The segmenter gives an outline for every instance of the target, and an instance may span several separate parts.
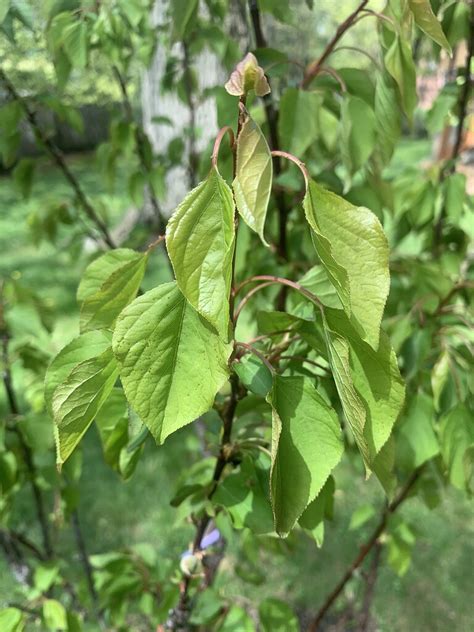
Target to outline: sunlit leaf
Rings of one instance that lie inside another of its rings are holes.
[[[430,0],[408,0],[409,5],[415,19],[416,25],[433,40],[450,53],[451,53],[451,47],[443,31],[440,23],[433,12],[431,5]]]
[[[113,350],[121,366],[120,375],[128,401],[152,433],[157,442],[161,443],[173,432],[192,421],[211,408],[216,394],[226,381],[229,374],[227,364],[231,349],[185,299],[175,283],[166,283],[136,298],[121,314],[117,322],[113,337]]]
[[[109,252],[100,257],[89,265],[85,272],[77,293],[78,299],[82,302],[80,318],[81,331],[85,332],[93,330],[112,327],[117,317],[124,307],[130,303],[136,295],[142,281],[149,255],[126,249],[117,249]]]
[[[260,129],[248,115],[237,138],[236,157],[236,175],[233,184],[236,205],[240,214],[249,227],[255,230],[265,244],[264,231],[265,222],[272,183],[272,161],[270,151],[267,142]]]
[[[65,380],[55,390],[52,397],[52,409],[56,426],[57,460],[58,464],[62,464],[68,458],[83,436],[109,395],[118,376],[118,366],[110,347],[100,354],[81,362],[74,367]]]
[[[168,222],[166,234],[166,244],[180,290],[195,309],[214,326],[223,338],[228,339],[229,317],[229,301],[232,270],[232,258],[234,250],[234,207],[231,190],[216,170],[212,169],[207,179],[190,192],[176,210]]]
[[[378,345],[381,321],[389,289],[388,244],[382,227],[376,216],[366,208],[354,206],[334,193],[326,190],[310,179],[303,203],[307,220],[312,229],[314,245],[324,267],[337,292],[347,314],[363,339],[376,349]]]
[[[417,103],[416,84],[416,72],[413,60],[411,48],[407,41],[396,36],[385,56],[385,67],[397,84],[401,97],[402,106],[409,121],[413,121],[413,114]]]

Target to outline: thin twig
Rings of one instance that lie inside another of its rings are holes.
[[[262,361],[272,374],[276,372],[273,366],[261,352],[251,345],[247,343],[237,341],[235,344],[236,347],[240,347],[249,352],[253,354]]]
[[[298,283],[284,278],[272,275],[256,275],[241,282],[237,287],[234,293],[236,295],[245,286],[250,283],[261,281],[277,284],[284,285],[295,290],[306,297],[312,302],[317,305],[321,311],[325,308],[318,297],[302,286]],[[258,286],[261,290],[263,284]]]
[[[233,320],[234,328],[238,320],[240,314],[245,306],[254,294],[267,287],[274,285],[272,281],[263,283],[253,288],[243,297],[234,313]]]
[[[314,78],[318,75],[327,59],[332,53],[339,41],[345,33],[354,23],[356,19],[368,3],[369,0],[362,0],[362,1],[352,14],[349,15],[344,22],[339,25],[335,34],[328,44],[319,58],[308,66],[300,86],[304,89],[307,88]]]
[[[53,550],[43,495],[41,490],[36,480],[37,476],[36,468],[34,463],[32,450],[25,440],[21,431],[15,423],[11,428],[16,435],[18,439],[28,473],[36,510],[37,517],[42,536],[44,551],[44,557],[50,560],[53,556]],[[20,411],[15,392],[12,378],[9,354],[9,334],[7,330],[3,315],[0,315],[0,328],[2,332],[3,380],[4,387],[12,416],[16,418],[20,415]],[[3,305],[1,309],[3,313]]]
[[[97,594],[94,583],[92,566],[89,557],[79,518],[79,514],[77,510],[73,510],[71,516],[71,520],[75,538],[79,554],[84,571],[88,588],[89,594],[91,598],[94,610],[98,615],[98,607],[99,603]]]
[[[308,632],[316,632],[320,629],[320,625],[329,610],[343,591],[347,583],[352,577],[354,573],[361,565],[369,553],[378,542],[379,538],[386,529],[389,517],[397,510],[408,497],[413,487],[418,480],[422,472],[422,468],[418,468],[411,476],[396,498],[385,508],[379,523],[366,543],[362,545],[357,556],[350,565],[334,589],[328,596],[320,609],[308,628]]]
[[[375,589],[380,561],[381,560],[382,546],[379,540],[374,546],[372,558],[366,582],[366,588],[362,608],[360,615],[359,632],[367,632],[369,627],[371,610]]]
[[[235,141],[233,130],[230,126],[223,126],[219,131],[216,137],[211,157],[211,163],[213,168],[217,168],[217,163],[221,144],[224,136],[227,134],[229,135],[229,141],[231,150],[233,150]]]
[[[364,55],[371,60],[375,67],[376,67],[380,70],[382,69],[378,60],[366,50],[356,46],[343,45],[345,46],[339,46],[335,49],[334,49],[332,54],[336,53],[343,50],[349,50],[358,52]]]
[[[17,102],[23,110],[30,125],[39,141],[56,164],[73,190],[80,205],[87,216],[93,223],[101,235],[105,243],[111,248],[116,248],[108,230],[107,226],[100,216],[96,211],[87,197],[75,175],[71,171],[61,151],[56,145],[44,132],[36,117],[36,113],[31,109],[27,102],[18,92],[13,84],[2,69],[0,69],[0,78],[13,100]]]
[[[273,156],[277,156],[282,157],[296,164],[302,173],[304,177],[306,185],[307,185],[310,178],[309,173],[304,162],[303,162],[291,153],[284,151],[275,150],[271,152]]]

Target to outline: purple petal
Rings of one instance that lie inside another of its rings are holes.
[[[203,550],[211,546],[220,540],[220,533],[218,529],[216,528],[202,538],[200,545],[200,549]]]

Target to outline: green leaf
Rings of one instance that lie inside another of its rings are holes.
[[[17,479],[18,468],[16,458],[14,452],[6,452],[2,450],[0,453],[0,492],[4,498],[8,492],[13,486]]]
[[[193,15],[197,10],[198,4],[198,0],[172,0],[171,5],[171,10],[174,29],[174,37],[179,40],[183,39],[188,26],[192,22],[191,19]]]
[[[231,606],[222,625],[218,628],[219,632],[255,632],[256,629],[250,616],[246,613],[244,609],[238,606]]]
[[[408,0],[409,5],[414,17],[416,23],[420,29],[434,41],[451,54],[451,47],[443,31],[440,23],[433,12],[431,5],[430,0]]]
[[[222,337],[227,339],[229,334],[229,302],[235,234],[234,219],[234,208],[231,190],[216,169],[212,169],[208,177],[187,195],[169,220],[166,231],[166,245],[180,290],[195,309],[214,326]]]
[[[375,155],[381,167],[385,166],[391,159],[395,146],[400,136],[401,130],[401,115],[397,97],[396,84],[390,75],[386,72],[377,74],[374,108],[376,124],[376,146]]]
[[[357,445],[360,451],[367,468],[370,468],[371,457],[369,448],[364,434],[364,430],[366,422],[366,411],[362,401],[354,385],[351,372],[350,359],[350,348],[349,344],[345,338],[336,332],[331,330],[326,321],[324,321],[324,328],[328,350],[329,361],[336,386],[343,409],[346,420],[349,425]]]
[[[83,274],[77,290],[77,300],[82,303],[89,297],[98,291],[109,277],[117,270],[127,263],[135,261],[140,253],[128,248],[119,248],[108,251],[94,260],[88,265]]]
[[[117,249],[100,257],[89,265],[86,270],[78,290],[78,298],[81,297],[82,302],[80,318],[81,332],[112,327],[119,313],[135,298],[143,278],[148,258],[147,253],[140,253],[125,249]]]
[[[136,28],[143,17],[147,15],[147,9],[142,0],[120,0],[119,4],[121,9],[127,18],[133,28]]]
[[[318,135],[319,128],[318,121],[319,116],[318,111],[322,104],[322,100],[319,94],[291,87],[286,90],[283,94],[280,101],[280,113],[278,121],[278,129],[281,148],[301,158],[310,145],[315,141]]]
[[[272,391],[268,398],[273,411],[271,488],[271,496],[276,530],[279,535],[286,536],[306,508],[318,495],[332,470],[338,464],[343,452],[343,447],[339,423],[336,413],[321,397],[309,378],[275,376]]]
[[[87,33],[87,25],[80,19],[69,24],[65,27],[62,33],[62,44],[72,66],[81,69],[87,65],[88,48]]]
[[[236,176],[233,182],[233,187],[237,209],[247,225],[259,235],[263,243],[267,245],[264,236],[264,227],[271,190],[273,169],[271,154],[266,140],[259,127],[250,116],[247,116],[236,142]]]
[[[0,629],[4,632],[22,632],[25,626],[23,614],[19,609],[13,607],[9,607],[0,610]]]
[[[365,524],[375,515],[376,515],[376,511],[373,505],[362,505],[355,510],[351,517],[350,523],[348,529],[351,530],[356,530]]]
[[[444,349],[440,355],[431,372],[431,385],[432,387],[435,410],[439,411],[440,405],[440,399],[448,378],[450,371],[450,359],[448,350]]]
[[[0,24],[2,24],[9,10],[10,6],[10,0],[0,0]]]
[[[352,175],[365,165],[371,155],[375,145],[375,141],[376,121],[373,109],[363,100],[357,97],[347,95],[344,100],[341,107],[341,120],[342,154],[343,162],[348,172]]]
[[[13,172],[13,178],[17,188],[24,199],[28,199],[31,193],[34,176],[35,162],[31,159],[25,158],[19,161]]]
[[[323,487],[316,499],[310,503],[298,520],[300,526],[310,532],[314,539],[318,548],[322,546],[324,538],[324,518],[332,518],[335,484],[334,478],[330,476]]]
[[[41,564],[35,568],[34,575],[34,586],[40,593],[44,593],[48,591],[57,579],[59,575],[59,568],[56,564],[48,563],[44,563],[46,564]]]
[[[397,84],[400,92],[402,105],[405,113],[411,123],[413,119],[413,114],[417,103],[416,84],[416,71],[413,60],[411,48],[409,43],[397,35],[394,39],[390,47],[385,56],[385,67]]]
[[[67,459],[79,442],[112,390],[119,373],[117,364],[110,347],[101,354],[81,362],[74,367],[64,382],[55,389],[52,398],[52,407],[56,428],[57,461],[60,466]]]
[[[342,305],[334,286],[330,281],[328,274],[323,266],[318,265],[307,271],[304,276],[299,279],[298,283],[309,291],[314,295],[326,306],[338,309],[342,309]],[[301,295],[294,295],[298,297]]]
[[[273,598],[268,598],[260,603],[259,610],[259,615],[262,632],[299,632],[300,628],[296,616],[289,606],[280,600]]]
[[[279,21],[286,25],[290,24],[294,24],[294,20],[295,16],[294,13],[290,7],[290,0],[259,0],[259,6],[263,12],[267,12],[273,15]]]
[[[189,620],[191,624],[196,625],[210,624],[217,616],[220,612],[222,608],[222,601],[218,593],[211,587],[203,591],[198,594]]]
[[[119,388],[114,388],[106,401],[96,416],[95,421],[98,428],[102,443],[105,461],[111,467],[120,471],[120,454],[122,450],[126,445],[128,441],[128,427],[127,404],[123,391]]]
[[[113,337],[113,350],[121,365],[120,375],[128,401],[150,430],[157,442],[162,443],[171,433],[188,424],[211,408],[216,394],[228,378],[229,372],[227,364],[232,346],[225,343],[185,299],[175,283],[167,283],[156,288],[135,299],[121,314],[117,322]]]
[[[342,311],[327,308],[325,312],[324,325],[331,367],[346,419],[352,431],[367,468],[371,468],[377,455],[387,441],[404,403],[405,391],[404,384],[399,371],[396,356],[385,333],[381,332],[379,348],[375,351],[372,347],[360,339],[356,331]]]
[[[240,361],[233,364],[233,369],[238,376],[243,385],[252,392],[265,398],[272,387],[272,375],[268,367],[258,358],[254,355],[249,354],[243,357]]]
[[[390,284],[388,263],[389,249],[383,229],[377,217],[365,207],[355,207],[347,201],[310,180],[303,204],[308,222],[312,228],[313,240],[318,256],[337,292],[345,311],[361,336],[376,350],[379,343],[380,326]]]
[[[445,198],[445,206],[448,217],[451,223],[458,226],[463,214],[464,203],[466,199],[466,175],[459,173],[453,173],[446,177],[444,182]]]
[[[466,453],[471,454],[474,443],[474,426],[472,413],[462,404],[459,404],[445,415],[440,421],[440,444],[442,457],[448,471],[449,479],[452,485],[460,489],[464,489],[469,481],[466,476],[466,469],[465,457]]]
[[[397,454],[401,463],[407,467],[412,469],[420,467],[424,463],[438,454],[440,450],[437,438],[433,428],[433,422],[435,419],[435,412],[433,399],[424,393],[420,392],[411,400],[409,408],[401,421],[399,433],[397,439]]]
[[[416,532],[409,524],[401,520],[398,520],[395,527],[390,526],[390,533],[388,537],[388,563],[397,574],[401,577],[407,572],[411,562],[413,548],[416,540]]]
[[[239,529],[246,527],[257,535],[273,533],[273,520],[271,506],[268,496],[269,477],[268,472],[259,466],[250,456],[246,455],[243,459],[239,471],[228,475],[219,485],[213,497],[213,503],[225,507],[231,516],[234,528]]]
[[[63,605],[55,599],[46,599],[43,603],[43,617],[46,627],[51,630],[67,630],[68,627],[67,622],[67,614]]]
[[[393,435],[390,435],[385,443],[372,461],[371,468],[389,499],[393,499],[393,494],[397,487],[397,478],[394,470],[395,468],[395,441]]]
[[[52,416],[52,403],[53,393],[60,384],[64,382],[75,366],[82,362],[98,356],[110,347],[111,339],[111,335],[103,331],[94,331],[81,335],[74,339],[55,356],[47,370],[45,378],[45,402],[48,410]]]

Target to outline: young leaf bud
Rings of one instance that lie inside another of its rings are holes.
[[[226,91],[233,96],[246,96],[249,91],[253,89],[256,95],[261,97],[267,95],[271,90],[262,67],[258,65],[258,61],[252,53],[248,53],[237,65],[225,86]]]

